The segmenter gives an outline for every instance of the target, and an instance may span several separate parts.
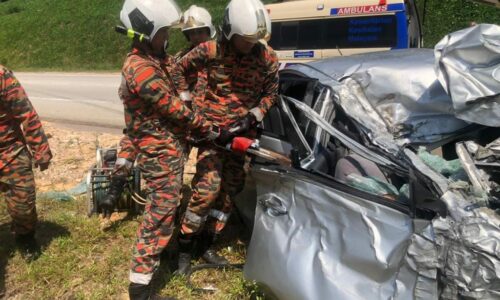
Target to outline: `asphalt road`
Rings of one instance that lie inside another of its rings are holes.
[[[121,80],[120,73],[108,74],[80,73],[32,73],[16,72],[15,74],[25,89],[32,103],[40,116],[44,120],[67,124],[75,126],[91,126],[115,129],[124,127],[123,105],[118,96],[118,88]]]

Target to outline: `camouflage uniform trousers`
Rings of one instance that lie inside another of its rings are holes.
[[[117,155],[117,158],[112,172],[112,176],[130,176],[133,165],[138,155],[138,152],[129,137],[125,135],[120,141],[120,149]]]
[[[176,210],[180,203],[183,171],[187,146],[183,140],[173,138],[169,138],[170,149],[154,155],[140,152],[137,162],[146,183],[147,202],[143,216],[144,218],[137,232],[137,238],[133,250],[133,255],[131,263],[130,280],[132,282],[143,284],[148,284],[159,265],[160,261],[160,254],[168,244],[171,238],[174,228]]]
[[[243,189],[246,175],[244,169],[246,156],[228,152],[224,150],[211,147],[200,147],[198,151],[196,170],[192,183],[193,194],[190,200],[181,224],[181,232],[186,235],[195,234],[199,233],[204,226],[210,233],[220,233],[224,228],[226,224],[233,207],[232,198],[238,194]],[[207,222],[208,217],[212,218]]]
[[[7,204],[7,208],[12,220],[11,231],[16,234],[27,234],[34,231],[37,221],[36,205],[35,204],[36,197],[34,176],[32,168],[32,161],[26,149],[23,149],[13,160],[0,170],[0,189],[3,193]]]

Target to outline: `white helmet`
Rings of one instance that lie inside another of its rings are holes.
[[[181,11],[174,0],[125,0],[123,7],[120,13],[120,19],[121,21],[127,29],[131,29],[147,36],[152,40],[160,28],[167,27],[178,26],[181,15]]]
[[[231,0],[231,1],[226,8],[222,28],[225,37],[229,40],[235,34],[254,40],[258,40],[266,38],[271,32],[271,21],[268,13],[262,2],[258,0]]]
[[[264,39],[266,42],[270,41],[272,32],[272,27],[271,18],[269,14],[269,12],[266,8],[265,12],[266,11],[265,15],[266,19],[266,26],[267,32],[264,38]]]
[[[184,32],[188,31],[192,29],[201,28],[208,28],[210,32],[210,38],[214,38],[216,34],[215,28],[212,23],[212,18],[209,12],[205,8],[199,7],[195,5],[191,5],[184,13],[182,17],[182,21],[183,25],[182,31]]]

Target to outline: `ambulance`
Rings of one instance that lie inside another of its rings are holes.
[[[420,47],[422,43],[422,32],[415,0],[287,0],[266,6],[271,18],[272,26],[272,34],[269,43],[276,52],[283,67],[287,64],[294,63],[303,63],[335,56],[343,56],[362,53],[396,49]]]

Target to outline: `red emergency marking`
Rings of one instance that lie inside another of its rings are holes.
[[[338,15],[347,15],[366,14],[381,13],[389,11],[388,10],[388,6],[386,5],[371,5],[369,6],[363,6],[353,7],[339,8],[337,14]]]

